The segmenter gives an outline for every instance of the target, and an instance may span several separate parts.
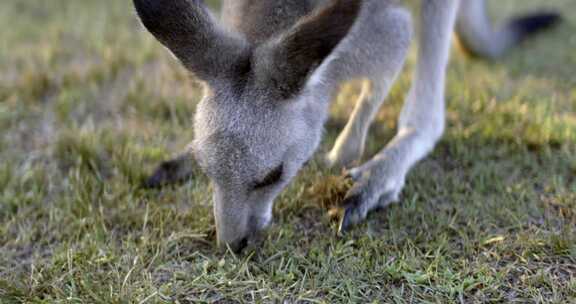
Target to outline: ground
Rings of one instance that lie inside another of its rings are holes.
[[[215,245],[209,181],[199,173],[185,185],[158,190],[140,190],[140,181],[159,163],[181,150],[193,138],[192,116],[201,92],[179,65],[139,25],[128,1],[108,0],[4,0],[0,6],[0,287],[0,303],[214,303],[258,302],[269,303],[426,302],[430,303],[527,302],[567,303],[576,301],[576,27],[576,3],[572,0],[540,1],[532,0],[494,1],[492,9],[497,18],[544,5],[557,8],[565,14],[566,21],[558,28],[525,44],[497,63],[472,61],[455,48],[447,86],[448,130],[433,154],[413,170],[400,203],[373,215],[348,235],[341,237],[319,202],[326,191],[318,191],[325,177],[339,173],[320,168],[320,153],[276,202],[275,221],[261,249],[241,256],[217,251]],[[366,158],[375,153],[394,134],[395,120],[409,85],[415,59],[412,54],[406,69],[371,130]],[[351,87],[335,104],[321,151],[327,151],[351,108],[355,89]]]

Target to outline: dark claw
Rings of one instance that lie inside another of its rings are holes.
[[[347,196],[343,203],[343,209],[344,211],[341,218],[338,230],[339,234],[345,234],[351,227],[360,222],[365,218],[365,212],[361,211],[364,209],[362,208],[363,200],[362,195],[358,194],[354,194]]]
[[[228,246],[233,253],[236,254],[241,254],[246,247],[248,247],[249,243],[248,238],[244,238],[233,244],[229,244]]]
[[[352,212],[350,208],[345,208],[339,223],[338,232],[340,235],[344,235],[348,232],[350,227],[354,225],[353,224],[351,220],[352,215],[351,214]]]
[[[173,160],[164,162],[155,170],[153,174],[142,183],[142,188],[149,189],[160,188],[167,185],[174,184],[180,184],[192,179],[193,173],[189,166],[190,164],[184,159],[177,159]]]
[[[342,215],[340,219],[339,234],[344,234],[353,226],[364,220],[369,212],[381,211],[386,209],[391,204],[398,201],[398,195],[393,193],[386,193],[379,199],[379,203],[372,207],[369,210],[361,196],[357,194],[349,196],[344,202]]]

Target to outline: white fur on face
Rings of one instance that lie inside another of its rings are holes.
[[[248,93],[246,97],[234,100],[217,99],[228,95],[219,93],[216,87],[198,106],[195,121],[196,138],[193,143],[193,151],[200,166],[215,185],[214,206],[219,243],[232,245],[264,228],[271,222],[273,202],[277,195],[286,187],[302,166],[312,155],[319,143],[323,122],[315,119],[324,115],[309,116],[310,111],[318,108],[310,103],[317,101],[306,92],[288,101],[267,100],[265,96]],[[254,189],[254,185],[278,166],[282,166],[282,175],[278,182],[259,189]]]

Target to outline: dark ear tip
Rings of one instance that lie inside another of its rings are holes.
[[[200,0],[137,0],[133,0],[134,6],[139,14],[151,16],[158,15],[165,11],[169,11],[172,13],[186,14],[190,9],[202,7],[204,2]]]
[[[148,23],[161,22],[162,19],[169,18],[175,18],[176,20],[183,17],[191,8],[189,0],[172,0],[168,1],[162,0],[133,0],[134,6],[138,15],[146,25]]]
[[[159,4],[163,1],[145,0],[133,0],[134,7],[135,7],[137,12],[140,17],[146,16],[152,14],[160,9],[161,4]]]
[[[157,19],[159,19],[161,15],[162,11],[162,0],[132,0],[137,14],[145,28],[154,33],[159,26],[161,21]]]

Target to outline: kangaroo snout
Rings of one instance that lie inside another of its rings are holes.
[[[264,200],[259,201],[253,197],[250,199],[240,194],[231,192],[225,193],[220,189],[215,191],[214,196],[214,212],[216,225],[218,246],[223,249],[230,249],[234,252],[239,253],[246,247],[257,243],[270,223],[272,218],[272,201]]]

